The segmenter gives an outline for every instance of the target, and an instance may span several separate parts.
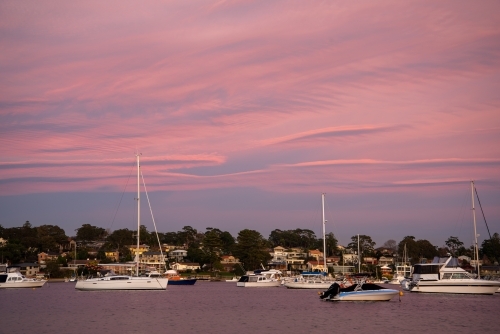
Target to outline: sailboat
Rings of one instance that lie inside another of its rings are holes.
[[[322,197],[322,205],[323,223],[322,221],[323,229],[323,259],[324,261],[323,266],[324,272],[304,272],[300,275],[294,279],[290,280],[283,284],[286,287],[292,289],[328,289],[334,281],[326,279],[327,264],[326,266],[326,244],[325,227],[326,223],[324,205],[325,195],[323,192]]]
[[[75,286],[75,289],[80,290],[166,290],[168,282],[168,278],[162,277],[157,273],[153,272],[145,276],[139,276],[139,260],[140,228],[140,158],[139,154],[136,154],[137,164],[137,210],[138,214],[137,221],[137,240],[136,263],[136,276],[108,274],[102,277],[90,278],[83,280],[78,280]]]
[[[471,182],[473,222],[474,226],[475,242],[474,247],[477,269],[478,278],[476,278],[460,267],[459,267],[457,259],[450,255],[447,259],[436,257],[432,263],[418,264],[413,265],[413,273],[411,279],[406,279],[401,282],[403,289],[413,292],[436,293],[473,294],[494,294],[500,287],[500,282],[480,279],[479,271],[478,252],[475,211],[474,196],[474,181]]]
[[[404,245],[403,258],[403,262],[398,264],[396,264],[396,272],[393,277],[391,281],[389,281],[389,284],[394,284],[399,285],[405,278],[410,276],[411,274],[411,266],[408,262],[406,244]]]

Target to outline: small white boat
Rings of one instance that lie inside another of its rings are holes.
[[[325,273],[315,272],[303,272],[302,274],[282,284],[286,287],[290,289],[327,289],[331,286],[334,281],[329,279],[325,277]]]
[[[474,278],[471,274],[459,267],[455,258],[449,255],[449,258],[435,258],[432,263],[417,264],[413,265],[413,273],[411,278],[403,280],[401,283],[402,289],[412,292],[435,293],[473,294],[494,294],[500,287],[500,282]]]
[[[235,275],[232,279],[226,279],[225,282],[238,282],[239,278],[238,279]]]
[[[280,278],[281,279],[282,272],[278,270],[270,269],[272,270],[256,270],[253,274],[241,276],[237,283],[237,287],[279,287],[281,284]]]
[[[388,301],[400,293],[398,290],[384,288],[375,284],[359,282],[361,283],[356,283],[347,288],[343,288],[337,283],[333,283],[329,288],[329,289],[320,294],[320,299],[327,301]]]
[[[0,273],[0,288],[38,288],[43,286],[47,281],[45,280],[39,280],[30,278],[26,278],[25,276],[20,273],[19,267],[7,267],[6,272]]]

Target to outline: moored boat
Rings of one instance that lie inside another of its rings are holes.
[[[270,270],[256,270],[253,274],[245,275],[241,276],[237,283],[237,287],[279,287],[281,284],[281,271],[272,269]]]
[[[6,267],[4,272],[0,273],[0,288],[40,288],[48,281],[44,280],[40,280],[31,278],[28,278],[21,274],[19,267]]]
[[[176,270],[166,270],[165,275],[168,279],[168,285],[194,285],[198,279],[194,278],[184,278],[180,276]]]
[[[327,301],[388,301],[400,293],[398,290],[388,289],[372,283],[359,282],[343,289],[336,281],[327,290],[320,294],[320,299]]]
[[[450,256],[447,258],[434,258],[432,263],[413,264],[413,273],[411,278],[403,280],[401,283],[403,289],[412,292],[435,293],[473,294],[494,294],[500,287],[500,282],[474,278],[471,274],[459,267],[457,259]]]

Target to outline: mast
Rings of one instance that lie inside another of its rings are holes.
[[[357,235],[358,237],[358,273],[362,272],[360,271],[361,261],[360,246],[359,234]]]
[[[476,266],[478,278],[480,278],[479,258],[478,253],[477,235],[478,236],[476,229],[476,221],[475,212],[474,193],[474,181],[471,181],[471,185],[472,205],[473,220],[474,230],[474,240],[475,246],[474,244],[475,250],[474,248],[476,260]]]
[[[140,162],[139,153],[136,154],[137,162],[137,215],[138,213],[137,220],[137,239],[136,258],[136,276],[139,276],[139,260],[140,238]]]
[[[325,193],[322,193],[322,207],[323,225],[323,259],[324,269],[326,273],[328,272],[326,264],[326,246],[325,227],[326,223],[325,216],[324,199],[325,201]]]

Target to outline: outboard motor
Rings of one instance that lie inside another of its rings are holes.
[[[340,291],[340,286],[339,284],[335,282],[324,292],[320,295],[320,298],[323,299],[328,298],[330,299],[336,296]]]

